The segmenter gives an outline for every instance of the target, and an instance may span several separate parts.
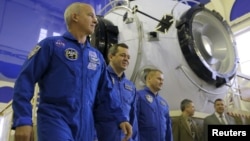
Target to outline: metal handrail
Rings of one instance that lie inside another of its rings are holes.
[[[3,115],[6,110],[10,107],[11,107],[12,103],[12,99],[2,111],[1,109],[0,115]]]
[[[176,69],[180,69],[184,74],[190,81],[195,86],[200,90],[203,90],[201,91],[208,93],[206,94],[217,95],[223,94],[228,92],[228,90],[226,90],[222,92],[215,92],[207,90],[196,83],[191,77],[185,70],[186,69],[183,65],[179,65]],[[227,84],[226,86],[228,86]]]
[[[244,73],[237,72],[237,76],[241,78],[243,78],[247,80],[250,80],[250,76],[248,75],[242,74]]]

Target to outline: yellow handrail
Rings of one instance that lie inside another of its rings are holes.
[[[12,99],[10,102],[8,102],[7,106],[3,109],[1,110],[0,115],[3,115],[6,110],[10,107],[11,107],[12,103]]]

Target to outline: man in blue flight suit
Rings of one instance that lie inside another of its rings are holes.
[[[38,141],[93,141],[95,130],[92,110],[97,91],[101,88],[106,88],[103,90],[110,94],[111,88],[108,87],[108,82],[106,70],[106,65],[102,54],[96,49],[92,47],[87,39],[88,35],[93,34],[97,21],[93,7],[84,3],[77,2],[70,5],[65,11],[64,16],[68,31],[61,36],[55,37],[49,37],[39,42],[35,48],[30,54],[28,58],[23,65],[20,73],[15,83],[14,89],[13,106],[14,115],[13,124],[13,129],[15,129],[15,141],[34,141],[32,122],[32,109],[31,100],[33,96],[35,83],[38,83],[40,92],[40,100],[37,113],[37,123]]]
[[[166,101],[159,95],[159,91],[161,90],[163,84],[164,78],[162,71],[158,69],[149,69],[145,71],[146,75],[146,85],[143,89],[138,91],[137,96],[138,94],[137,109],[138,124],[139,130],[139,137],[140,141],[173,141],[172,128],[172,124],[171,119],[169,113],[169,107]]]
[[[112,80],[113,87],[113,95],[107,95],[107,93],[102,91],[101,94],[98,94],[96,102],[94,109],[95,123],[98,141],[122,141],[126,133],[122,132],[121,128],[122,124],[127,124],[132,125],[133,129],[133,134],[129,141],[138,141],[137,120],[135,111],[136,105],[135,106],[136,90],[135,85],[131,81],[127,79],[124,72],[128,66],[130,57],[128,51],[128,46],[123,43],[113,45],[109,50],[108,55],[109,60],[109,64],[107,68],[111,82]],[[122,117],[124,113],[125,118],[115,118],[118,117]],[[121,119],[127,121],[125,122],[121,121]],[[123,113],[119,115],[117,113]]]

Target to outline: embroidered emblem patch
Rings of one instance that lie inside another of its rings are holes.
[[[124,84],[125,89],[130,90],[128,91],[132,91],[132,86],[128,84]]]
[[[57,40],[55,43],[56,46],[59,47],[64,47],[65,45],[65,43],[60,40]]]
[[[146,97],[147,101],[151,103],[153,102],[153,97],[151,95],[147,94]]]
[[[89,52],[89,62],[97,64],[99,64],[99,58],[97,56],[96,52],[90,51]]]
[[[96,70],[97,66],[97,64],[95,63],[89,62],[88,66],[87,67],[87,68],[92,70]]]
[[[33,56],[40,50],[41,46],[37,45],[36,45],[29,54],[28,56],[28,60],[29,59]]]
[[[65,51],[65,57],[69,60],[73,61],[78,59],[78,53],[76,49],[72,48],[67,48]]]

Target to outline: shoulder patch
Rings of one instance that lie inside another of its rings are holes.
[[[167,105],[164,100],[163,101],[162,99],[160,103],[164,106],[166,106]]]
[[[28,60],[29,59],[33,56],[40,50],[41,46],[37,45],[36,45],[29,54],[28,56]]]

